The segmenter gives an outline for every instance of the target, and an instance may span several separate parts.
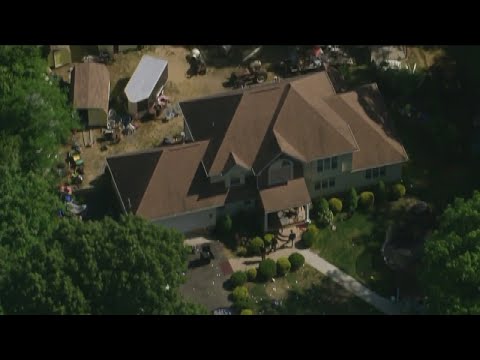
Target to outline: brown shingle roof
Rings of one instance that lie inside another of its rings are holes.
[[[213,161],[211,166],[207,169],[212,176],[224,172],[229,155],[233,153],[237,159],[241,159],[241,163],[249,169],[253,166],[261,146],[266,136],[268,136],[268,132],[285,86],[273,86],[258,88],[244,93]]]
[[[311,202],[311,200],[304,178],[298,178],[290,181],[286,184],[262,190],[259,192],[262,204],[265,212],[271,212],[283,210],[288,208],[301,206]]]
[[[277,139],[283,152],[294,157],[300,156],[305,161],[309,162],[316,159],[330,156],[332,154],[339,154],[352,152],[358,149],[353,135],[347,123],[332,110],[322,99],[323,91],[316,91],[318,87],[313,87],[314,83],[310,83],[308,88],[303,81],[299,83],[303,85],[298,87],[296,82],[293,82],[279,114],[274,127],[275,133],[281,135]]]
[[[133,213],[152,220],[201,209],[220,206],[224,204],[227,195],[227,191],[222,183],[218,185],[211,185],[206,177],[201,165],[201,161],[209,142],[203,141],[194,143],[156,149],[150,152],[137,153],[108,158],[107,160],[124,203],[128,210],[128,199],[130,199]]]
[[[384,116],[384,108],[378,88],[376,84],[370,84],[362,87],[356,91],[349,92],[328,98],[326,101],[350,126],[359,145],[360,151],[353,153],[352,170],[360,170],[373,167],[404,162],[408,160],[408,156],[404,148],[393,136]]]
[[[77,109],[102,109],[106,112],[108,112],[109,101],[110,79],[108,70],[105,65],[96,63],[82,63],[75,65],[72,79],[73,81],[73,106]]]

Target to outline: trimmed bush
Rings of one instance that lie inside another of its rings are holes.
[[[314,228],[312,228],[309,226],[307,231],[305,231],[302,235],[302,243],[304,247],[309,248],[312,246],[317,236],[318,232],[318,228],[316,228],[313,224]]]
[[[398,184],[393,185],[392,189],[392,193],[394,200],[397,200],[406,195],[406,189],[404,185],[400,183],[396,183]]]
[[[283,276],[287,274],[290,270],[291,266],[290,261],[285,257],[280,257],[277,261],[277,273],[279,276]]]
[[[341,212],[343,207],[342,201],[340,199],[336,198],[331,198],[329,201],[329,207],[330,209],[333,213],[335,215]]]
[[[259,279],[263,281],[267,281],[276,276],[276,264],[274,260],[270,259],[264,259],[260,264],[258,268],[257,275]]]
[[[347,201],[348,211],[351,213],[355,212],[358,206],[358,196],[356,191],[355,188],[351,188],[348,193],[347,196]]]
[[[385,184],[382,180],[380,180],[376,187],[376,191],[375,196],[377,200],[378,203],[383,204],[387,201],[387,192]]]
[[[246,271],[248,281],[252,281],[251,282],[255,281],[257,274],[257,269],[255,268],[251,268]]]
[[[237,252],[237,256],[242,257],[246,256],[247,255],[247,251],[246,247],[242,246],[240,246],[239,248],[238,246]]]
[[[373,193],[371,192],[362,192],[360,195],[359,202],[360,206],[364,209],[370,209],[373,207],[375,198]]]
[[[263,239],[265,247],[268,248],[271,246],[274,236],[273,234],[265,234]]]
[[[299,269],[304,265],[305,261],[305,259],[303,255],[297,252],[293,253],[288,257],[288,259],[291,265],[291,271],[295,271]]]
[[[241,315],[251,315],[255,314],[253,312],[253,310],[249,309],[243,309],[240,314]]]
[[[249,294],[248,289],[244,286],[239,286],[235,288],[232,293],[232,300],[234,303],[238,303],[249,299]]]
[[[325,198],[321,198],[319,203],[319,207],[318,211],[320,212],[329,210],[329,206],[328,202]]]
[[[233,288],[244,285],[247,281],[247,274],[243,271],[236,271],[231,275],[230,280],[231,284]]]
[[[318,233],[319,231],[318,227],[314,224],[309,224],[307,228],[307,231],[310,231],[314,233]]]
[[[264,242],[262,238],[258,237],[253,238],[255,239],[250,240],[250,241],[247,246],[247,251],[249,255],[253,256],[257,255],[261,255],[261,250],[264,246]]]
[[[232,229],[232,220],[229,215],[225,215],[227,216],[222,216],[217,220],[216,227],[216,231],[217,235],[223,238],[227,237],[227,236],[231,235]]]

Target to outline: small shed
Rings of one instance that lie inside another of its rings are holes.
[[[72,63],[72,59],[70,47],[69,45],[50,45],[50,51],[48,57],[48,64],[50,68],[58,68],[65,65]]]
[[[128,112],[133,116],[137,118],[141,118],[147,113],[149,106],[149,101],[157,98],[163,89],[168,79],[168,62],[163,59],[149,55],[144,55],[137,66],[137,67],[125,88],[125,93],[128,100]]]
[[[109,105],[110,85],[110,79],[108,69],[104,64],[94,63],[81,63],[75,65],[72,75],[71,81],[73,100],[73,107],[79,111],[80,117],[86,121],[89,127],[107,127]]]
[[[99,52],[104,51],[108,52],[111,55],[130,50],[138,50],[140,46],[138,45],[98,45],[98,48]]]

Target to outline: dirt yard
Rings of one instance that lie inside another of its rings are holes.
[[[186,99],[213,94],[230,90],[223,87],[223,84],[233,70],[233,66],[214,67],[209,66],[206,76],[198,76],[187,79],[185,75],[188,68],[186,57],[188,50],[180,46],[162,46],[149,46],[139,51],[132,51],[114,55],[114,62],[108,66],[110,74],[111,86],[111,100],[126,111],[125,102],[123,92],[126,85],[141,58],[145,54],[152,54],[162,58],[168,60],[168,81],[165,88],[165,93],[174,103]],[[159,145],[165,137],[173,135],[183,130],[183,119],[179,116],[167,123],[157,120],[153,120],[139,123],[139,127],[133,135],[124,136],[121,142],[115,145],[109,145],[107,150],[101,151],[102,143],[101,129],[92,130],[93,138],[97,141],[90,147],[85,147],[81,132],[76,135],[76,141],[82,148],[82,157],[85,163],[84,167],[85,173],[82,188],[88,188],[96,178],[104,172],[106,157],[117,154],[125,153],[148,149]],[[273,80],[273,76],[270,72],[269,81]]]

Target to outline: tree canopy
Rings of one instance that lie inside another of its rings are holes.
[[[176,288],[184,281],[187,251],[183,244],[183,236],[175,231],[162,228],[135,216],[123,216],[118,222],[106,217],[103,221],[92,221],[82,222],[76,219],[62,220],[60,225],[45,242],[37,242],[18,255],[4,278],[2,296],[2,305],[6,314],[26,313],[33,314],[189,314],[205,312],[202,308],[182,301]]]
[[[57,80],[47,75],[47,61],[41,57],[40,50],[37,46],[0,46],[0,134],[16,137],[19,144],[22,156],[21,166],[25,169],[42,170],[53,164],[59,145],[67,140],[71,130],[79,126],[79,119],[77,114],[69,103],[67,93],[61,89]]]
[[[480,314],[480,192],[476,191],[471,199],[466,200],[459,198],[455,199],[454,203],[448,206],[440,218],[439,228],[426,240],[425,248],[424,265],[422,279],[427,295],[427,305],[430,312],[437,314]]]

